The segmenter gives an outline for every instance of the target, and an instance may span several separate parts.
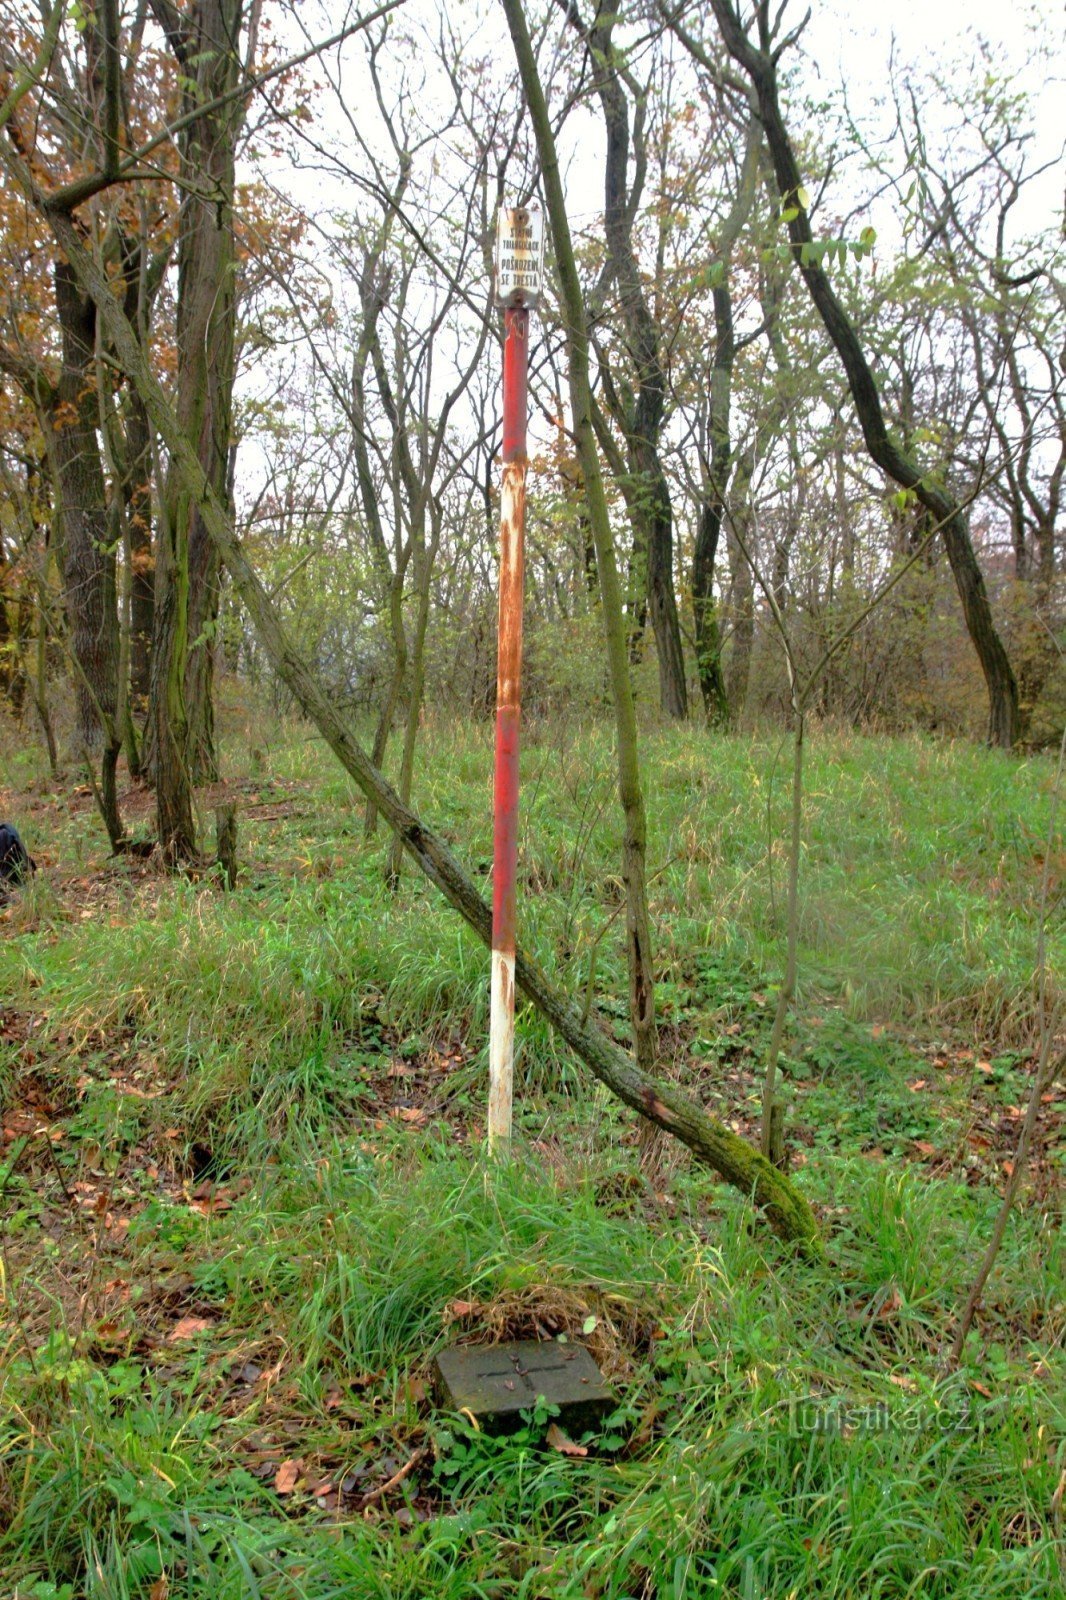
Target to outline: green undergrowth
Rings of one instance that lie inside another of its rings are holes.
[[[780,1060],[794,1167],[826,1230],[825,1262],[805,1265],[784,1254],[743,1200],[670,1147],[642,1168],[633,1124],[527,1009],[520,1014],[515,1160],[490,1168],[482,1155],[487,964],[483,951],[409,865],[396,895],[383,886],[384,833],[366,845],[359,797],[304,730],[278,729],[265,772],[226,752],[240,809],[241,886],[172,880],[135,861],[108,862],[85,802],[35,795],[24,760],[4,795],[43,871],[8,913],[0,940],[0,1197],[3,1321],[0,1343],[0,1578],[18,1600],[327,1600],[328,1596],[783,1600],[798,1595],[848,1600],[1027,1600],[1062,1594],[1066,1258],[1056,1193],[1062,1156],[1038,1149],[1038,1179],[1015,1211],[960,1374],[944,1366],[955,1317],[991,1229],[1031,1070],[1037,918],[1052,773],[1049,763],[918,741],[812,738],[802,880],[801,985]],[[644,736],[663,1071],[750,1136],[782,965],[787,753],[768,741],[714,738],[695,730]],[[562,986],[589,999],[603,1025],[626,1040],[617,805],[607,731],[534,729],[523,754],[521,937]],[[552,1447],[542,1409],[510,1440],[492,1440],[435,1404],[427,1380],[434,1350],[457,1339],[584,1339],[612,1381],[619,1406],[579,1456]],[[489,893],[491,744],[487,728],[427,728],[415,801]],[[1062,911],[1048,922],[1049,970],[1061,971]]]
[[[1053,767],[1045,757],[1024,761],[969,746],[815,735],[809,752],[801,904],[801,976],[805,991],[833,998],[853,1016],[923,1022],[936,1015],[994,1032],[1025,1031],[1031,1010],[1030,983],[1036,956],[1036,911]],[[397,1017],[408,1024],[479,1003],[484,984],[477,948],[411,867],[396,900],[380,886],[384,829],[368,849],[362,838],[362,800],[317,743],[297,736],[280,745],[254,799],[288,801],[289,813],[260,823],[252,809],[242,820],[242,845],[253,864],[236,899],[221,903],[184,886],[157,884],[155,914],[115,971],[108,928],[79,927],[52,945],[57,962],[79,957],[63,985],[64,1009],[99,1004],[101,968],[111,967],[111,1011],[128,1001],[136,1008],[194,977],[206,984],[198,1015],[209,1022],[230,999],[238,1009],[256,983],[283,1023],[293,1009],[340,1017],[353,1002],[346,992],[353,978],[386,992]],[[780,972],[788,761],[779,743],[715,737],[693,730],[649,733],[643,741],[649,833],[649,869],[661,976],[681,976],[701,953],[772,976]],[[610,990],[619,954],[605,922],[617,924],[619,823],[609,735],[599,727],[530,739],[524,752],[520,864],[524,940],[576,988],[586,980],[595,943],[597,985]],[[463,724],[426,730],[414,800],[489,890],[491,750],[487,732]],[[43,817],[44,843],[54,838],[66,865],[90,858],[94,825],[83,806],[76,815]],[[4,979],[17,981],[19,952],[33,975],[44,953],[8,940]],[[40,889],[41,919],[49,919],[47,888]]]
[[[56,1317],[30,1353],[12,1339],[4,1379],[2,1559],[24,1593],[143,1595],[166,1574],[169,1595],[637,1595],[1034,1596],[1057,1592],[1054,1490],[1063,1465],[1062,1356],[1017,1333],[1012,1313],[1032,1299],[1036,1260],[1050,1300],[1062,1290],[1063,1247],[1032,1214],[1017,1218],[997,1289],[1004,1308],[980,1358],[954,1380],[940,1376],[937,1359],[974,1243],[990,1224],[993,1199],[845,1160],[811,1174],[812,1194],[838,1211],[829,1266],[811,1268],[782,1257],[733,1198],[686,1170],[660,1201],[629,1185],[631,1152],[607,1139],[591,1164],[517,1159],[509,1170],[487,1170],[430,1133],[411,1140],[284,1141],[252,1193],[215,1218],[193,1216],[179,1199],[143,1208],[125,1238],[123,1271],[134,1293],[101,1329]],[[614,1374],[619,1407],[579,1459],[549,1449],[536,1416],[517,1440],[493,1441],[428,1405],[411,1383],[444,1340],[486,1332],[526,1334],[575,1310],[596,1354]],[[373,1514],[329,1515],[314,1502],[313,1486],[425,1450],[423,1469]],[[158,1324],[160,1286],[187,1277],[180,1309],[193,1305],[203,1329],[176,1344]],[[20,1288],[31,1321],[50,1282],[42,1260]],[[273,1489],[274,1467],[296,1459],[304,1486],[282,1499]],[[272,1383],[242,1381],[250,1357],[274,1373]],[[266,1453],[267,1479],[251,1470]]]

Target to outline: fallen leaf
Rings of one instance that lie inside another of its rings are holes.
[[[923,1140],[913,1140],[914,1149],[920,1154],[926,1157],[930,1157],[936,1155],[936,1148],[933,1144]]]
[[[456,1299],[449,1303],[449,1312],[453,1318],[463,1318],[477,1313],[480,1309],[479,1303],[460,1299]]]
[[[167,1576],[163,1573],[151,1586],[149,1592],[149,1600],[167,1600],[169,1588],[169,1581]]]
[[[302,1468],[302,1462],[298,1459],[287,1459],[278,1467],[274,1480],[275,1491],[280,1495],[288,1495],[293,1491],[299,1479]]]
[[[908,1087],[912,1092],[917,1092],[927,1087],[927,1079],[917,1079],[909,1084]]]
[[[901,1308],[903,1301],[898,1289],[894,1285],[889,1293],[874,1313],[872,1320],[877,1321],[887,1320]]]
[[[568,1457],[587,1457],[588,1449],[572,1440],[557,1423],[551,1423],[547,1429],[546,1438],[549,1445],[558,1452]]]
[[[182,1318],[177,1322],[168,1337],[168,1342],[172,1343],[180,1341],[210,1330],[214,1327],[214,1323],[211,1319],[189,1315]]]
[[[427,1114],[424,1109],[417,1107],[400,1107],[397,1112],[400,1119],[412,1125],[419,1125],[425,1122],[427,1118]]]

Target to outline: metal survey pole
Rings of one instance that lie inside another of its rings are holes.
[[[529,310],[539,296],[543,257],[542,218],[528,207],[500,211],[497,230],[496,297],[504,311],[502,492],[501,499],[498,648],[494,801],[493,913],[490,1010],[488,1138],[491,1150],[505,1154],[511,1138],[513,1088],[516,891],[523,600]]]

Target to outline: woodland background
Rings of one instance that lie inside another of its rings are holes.
[[[253,0],[0,0],[0,811],[21,829],[37,869],[0,889],[0,1573],[20,1600],[324,1600],[333,1596],[657,1600],[807,1595],[841,1600],[1041,1600],[1064,1589],[1063,846],[1066,325],[1059,15],[1021,7],[995,39],[874,30],[860,50],[844,9],[555,5],[387,2],[375,10]],[[500,315],[491,298],[494,221],[501,202],[543,207],[549,263],[531,346],[515,1127],[509,1161],[485,1158],[485,1088],[500,462]],[[585,1341],[619,1397],[603,1429],[563,1441],[542,1406],[502,1441],[439,1409],[429,1378],[439,1345],[510,1337]]]

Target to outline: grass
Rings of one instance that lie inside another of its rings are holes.
[[[642,1175],[632,1125],[528,1012],[522,1015],[517,1153],[508,1169],[487,1168],[482,1153],[486,958],[410,868],[396,897],[383,888],[384,836],[365,848],[357,797],[301,730],[280,728],[264,775],[231,746],[226,770],[241,794],[242,885],[234,895],[105,858],[86,803],[40,794],[31,754],[21,752],[6,796],[45,872],[8,914],[0,950],[4,1327],[0,1336],[0,1574],[20,1600],[393,1597],[652,1598],[1021,1599],[1066,1594],[1062,1555],[1066,1436],[1061,1158],[1045,1140],[957,1376],[943,1371],[953,1316],[990,1230],[1031,1066],[1036,917],[1052,770],[961,746],[820,736],[812,742],[803,876],[802,985],[783,1060],[795,1165],[829,1235],[823,1265],[787,1258],[736,1197],[672,1150]],[[768,878],[767,817],[780,829],[787,799],[774,744],[686,732],[645,736],[664,1069],[750,1132],[782,958],[780,845]],[[617,914],[618,825],[607,733],[541,729],[524,753],[522,936],[563,983],[594,992],[602,1022],[625,1037]],[[457,1338],[584,1338],[614,1384],[619,1409],[579,1458],[549,1448],[538,1412],[515,1438],[492,1440],[434,1406],[427,1382],[433,1350]],[[429,728],[415,788],[419,806],[483,875],[491,848],[486,730]],[[1053,973],[1061,955],[1061,920],[1049,929]]]

